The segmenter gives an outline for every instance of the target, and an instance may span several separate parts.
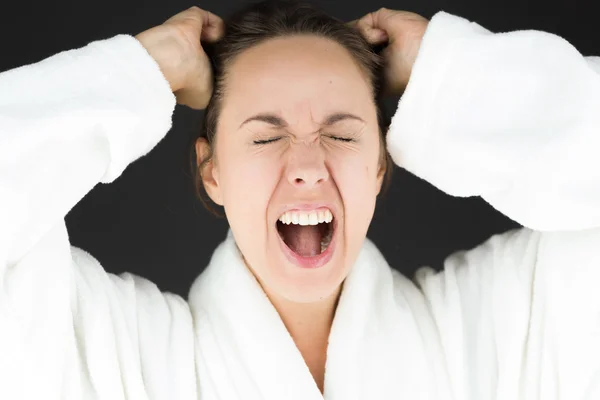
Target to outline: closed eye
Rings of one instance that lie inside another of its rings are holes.
[[[274,137],[274,138],[258,140],[254,140],[253,143],[256,145],[263,145],[278,141],[283,137]],[[355,140],[356,139],[350,138],[346,138],[337,136],[329,135],[327,137],[331,138],[338,141],[347,142],[354,142]]]
[[[327,137],[329,137],[335,140],[346,142],[353,142],[356,140],[352,138],[347,138],[335,136],[330,135]]]
[[[253,143],[257,145],[262,145],[270,143],[277,141],[281,139],[281,137],[275,137],[275,138],[260,140],[254,140]]]

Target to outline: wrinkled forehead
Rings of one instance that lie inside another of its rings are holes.
[[[278,112],[291,122],[308,117],[319,120],[333,111],[341,111],[358,114],[367,119],[372,118],[376,113],[371,93],[370,85],[365,74],[347,50],[334,41],[314,36],[292,36],[269,40],[245,51],[236,58],[228,70],[222,116],[233,123],[245,119],[248,115],[263,112]]]

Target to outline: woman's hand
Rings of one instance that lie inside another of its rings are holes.
[[[196,109],[203,109],[207,106],[213,91],[212,79],[213,71],[209,60],[201,45],[201,41],[214,42],[219,40],[224,34],[224,27],[223,20],[214,14],[194,6],[172,17],[160,25],[147,30],[135,36],[156,61],[175,95],[178,103]]]
[[[420,15],[410,12],[393,10],[382,8],[377,11],[368,14],[357,20],[348,23],[359,30],[369,43],[377,45],[388,43],[382,52],[385,62],[384,74],[385,84],[384,92],[393,96],[402,94],[408,83],[423,37],[428,25],[429,21]]]

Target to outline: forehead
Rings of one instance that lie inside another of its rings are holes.
[[[256,112],[275,111],[285,114],[293,120],[301,115],[311,114],[314,119],[319,119],[333,111],[341,111],[365,114],[372,102],[369,82],[348,51],[336,42],[315,36],[301,35],[268,40],[241,53],[230,66],[226,84],[226,92],[223,111],[230,118],[239,119]]]

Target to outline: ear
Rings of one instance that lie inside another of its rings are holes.
[[[214,162],[214,153],[211,158],[204,166],[200,172],[204,187],[208,195],[214,203],[223,206],[221,189],[219,185],[219,181],[218,170]],[[197,167],[199,168],[202,163],[202,161],[208,157],[210,153],[210,147],[208,142],[205,137],[201,137],[196,140],[195,146],[197,158]]]

